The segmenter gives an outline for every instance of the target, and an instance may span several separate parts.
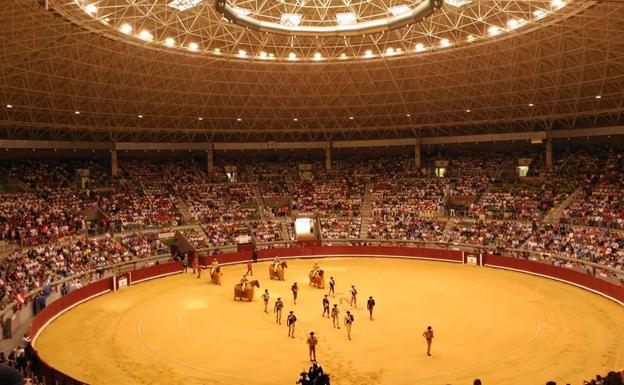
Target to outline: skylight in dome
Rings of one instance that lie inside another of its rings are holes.
[[[347,13],[337,13],[336,16],[337,23],[340,25],[346,25],[355,23],[356,19],[356,15],[354,13],[350,12],[345,12]]]
[[[405,5],[400,5],[389,8],[388,10],[393,16],[397,16],[408,12],[411,10],[409,6]]]
[[[472,2],[472,0],[446,0],[445,3],[446,4],[447,4],[454,7],[458,7],[458,8],[468,4]]]
[[[168,3],[169,8],[170,7],[176,9],[180,11],[185,11],[190,9],[200,4],[203,0],[173,0]]]
[[[251,15],[251,10],[243,8],[237,7],[232,7],[232,10],[236,13],[241,16],[248,16],[250,13]]]
[[[285,13],[281,15],[281,17],[280,24],[287,26],[294,27],[299,25],[302,19],[303,14],[291,13]]]

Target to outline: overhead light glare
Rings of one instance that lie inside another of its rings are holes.
[[[373,56],[372,50],[366,50],[364,56],[366,58],[372,58]]]
[[[88,4],[84,9],[84,10],[87,14],[92,15],[96,14],[98,10],[97,6],[94,4]]]
[[[267,54],[266,52],[262,51],[259,53],[259,57],[262,59],[266,59],[268,55]]]
[[[164,44],[169,47],[171,47],[175,46],[175,40],[172,38],[167,38],[166,40],[165,38]]]
[[[76,115],[80,115],[80,111],[75,111],[74,114]]]
[[[314,54],[314,59],[315,61],[319,61],[322,60],[322,56],[320,52],[319,54],[318,52]]]
[[[529,103],[528,106],[530,107],[534,107],[534,103]]]
[[[444,3],[454,7],[456,7],[458,8],[468,4],[471,3],[471,0],[445,0]]]
[[[297,122],[298,120],[298,118],[293,118],[293,121]]]
[[[390,47],[386,49],[386,54],[389,55],[393,55],[395,52],[396,51],[392,48]]]
[[[242,121],[242,118],[237,118],[237,121],[240,122]]]
[[[544,10],[538,9],[533,12],[533,16],[537,18],[541,18],[542,17],[546,14]]]
[[[473,42],[475,40],[475,36],[473,35],[468,35],[467,40],[469,42]]]
[[[247,52],[244,50],[239,50],[238,55],[240,57],[245,57],[247,56]]]
[[[138,38],[145,41],[151,41],[153,40],[153,36],[150,32],[146,30],[143,30],[138,34]]]
[[[601,95],[597,95],[596,94],[595,99],[601,99],[602,98]]]
[[[347,57],[346,52],[345,54],[344,52],[340,54],[340,58],[342,59],[346,59]]]
[[[288,59],[292,61],[296,60],[296,54],[293,52],[291,52],[290,54],[289,52]]]
[[[557,10],[562,8],[566,6],[566,3],[562,0],[551,0],[551,7]]]
[[[450,46],[450,42],[449,39],[443,38],[445,39],[441,39],[440,44],[442,47],[446,47]]]
[[[420,52],[424,51],[425,48],[423,43],[417,43],[415,47],[416,52]]]
[[[122,33],[129,34],[131,33],[133,29],[131,25],[127,23],[125,23],[120,26],[120,30]]]
[[[189,42],[188,49],[192,51],[197,51],[199,47],[197,43],[191,42],[190,44]]]
[[[14,107],[12,106],[14,105],[8,104],[7,103],[6,108],[10,109]]]
[[[142,119],[143,117],[143,115],[138,115],[138,118]]]
[[[350,115],[349,120],[353,120],[354,118],[355,117],[351,116]]]
[[[488,32],[491,36],[495,36],[499,34],[500,32],[500,28],[497,26],[492,26],[488,28]]]
[[[198,121],[203,121],[203,117],[198,117]]]

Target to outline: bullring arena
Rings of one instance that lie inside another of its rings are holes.
[[[0,5],[0,385],[498,385],[624,385],[624,0],[1,0]]]
[[[286,338],[286,325],[276,325],[274,313],[265,314],[258,294],[252,303],[232,302],[232,287],[246,270],[244,264],[224,268],[222,286],[208,284],[209,278],[197,279],[193,274],[178,274],[133,286],[123,291],[102,296],[65,313],[46,328],[36,341],[35,346],[44,360],[77,379],[92,384],[151,384],[166,376],[171,384],[289,384],[293,374],[309,366],[305,341],[309,331],[314,330],[319,337],[318,359],[336,379],[335,384],[430,384],[467,383],[475,376],[494,384],[545,383],[555,372],[568,381],[577,383],[591,376],[596,368],[606,370],[622,360],[624,341],[624,309],[618,304],[569,285],[520,273],[440,262],[359,257],[318,260],[325,272],[337,279],[338,288],[332,302],[355,314],[352,340],[348,342],[344,329],[333,329],[330,319],[321,317],[321,300],[326,291],[305,285],[312,260],[289,260],[286,281],[268,281],[268,262],[254,265],[254,278],[261,281],[261,289],[267,288],[273,298],[280,297],[286,302],[285,311],[294,310],[298,318],[295,340]],[[355,283],[364,300],[373,293],[377,304],[372,322],[363,302],[355,309],[348,304],[350,283]],[[434,325],[437,333],[432,357],[427,357],[421,332],[430,324]],[[301,284],[297,305],[293,305],[290,285],[293,280]],[[570,319],[575,322],[562,328]]]

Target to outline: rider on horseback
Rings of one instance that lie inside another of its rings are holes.
[[[320,267],[317,262],[315,262],[311,273],[312,273],[312,277],[316,277],[318,274],[320,270]]]
[[[211,276],[215,271],[219,264],[218,260],[215,258],[214,257],[211,264],[211,268],[210,272]]]
[[[277,271],[278,267],[280,263],[280,260],[278,256],[277,255],[274,259],[273,264],[273,270],[276,271]]]
[[[245,273],[240,280],[241,288],[242,292],[244,293],[246,292],[246,288],[249,282]]]

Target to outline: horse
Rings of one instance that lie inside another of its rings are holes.
[[[286,261],[282,261],[275,270],[274,265],[275,264],[271,264],[269,267],[269,273],[270,279],[284,280],[284,269],[288,267],[287,263]]]
[[[217,268],[211,269],[212,271],[210,275],[211,281],[211,283],[218,284],[216,285],[221,285],[221,278],[222,274],[221,271],[220,266],[215,267]]]
[[[320,289],[324,289],[325,285],[324,276],[324,271],[322,270],[318,270],[317,276],[313,276],[312,270],[309,274],[310,285],[316,287]]]
[[[260,285],[258,280],[253,280],[248,283],[245,291],[243,294],[242,287],[241,283],[236,284],[234,288],[234,300],[238,299],[243,300],[247,299],[250,303],[253,299],[254,295],[254,287],[259,288]]]

